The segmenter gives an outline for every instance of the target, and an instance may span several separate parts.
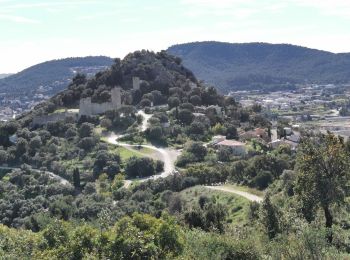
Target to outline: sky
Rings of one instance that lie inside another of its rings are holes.
[[[14,73],[32,65],[52,59],[93,55],[103,55],[122,58],[130,52],[142,49],[159,51],[175,44],[197,41],[251,42],[288,43],[335,52],[350,52],[350,0],[49,0],[0,0],[0,73]]]

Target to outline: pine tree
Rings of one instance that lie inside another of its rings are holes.
[[[75,168],[73,171],[73,183],[75,188],[80,188],[80,173],[78,168]]]
[[[272,239],[276,237],[280,230],[279,227],[278,213],[276,207],[272,204],[271,200],[270,195],[269,193],[266,193],[264,200],[262,203],[261,208],[261,214],[260,212],[261,217],[261,221],[267,232],[269,239]]]

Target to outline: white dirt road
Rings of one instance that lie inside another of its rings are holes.
[[[239,190],[233,187],[219,186],[204,186],[207,188],[214,190],[222,191],[224,192],[233,193],[243,197],[251,201],[254,201],[260,203],[263,201],[263,198],[247,192]]]
[[[155,158],[164,162],[164,170],[161,174],[150,176],[152,177],[144,178],[140,179],[140,181],[145,181],[151,179],[164,178],[172,174],[175,170],[175,163],[178,156],[182,153],[174,149],[170,148],[157,147],[153,145],[136,145],[119,142],[118,139],[124,135],[118,135],[112,132],[107,138],[107,142],[114,145],[118,145],[126,148],[139,147],[147,148],[151,150],[155,151]],[[148,121],[152,116],[145,113],[145,112],[141,110],[136,113],[144,118],[141,125],[140,124],[140,129],[142,132],[147,130],[148,126]],[[131,181],[126,181],[125,186],[129,186]]]

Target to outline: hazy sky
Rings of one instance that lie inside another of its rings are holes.
[[[56,58],[93,55],[106,55],[114,57],[123,57],[129,52],[139,49],[162,50],[173,44],[195,41],[212,40],[232,42],[253,42],[289,43],[336,52],[350,52],[350,0],[84,0],[0,0],[0,73],[15,72],[37,63]]]

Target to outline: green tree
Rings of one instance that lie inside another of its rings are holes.
[[[126,162],[125,171],[126,175],[132,178],[139,177],[147,177],[155,174],[155,166],[153,160],[149,158],[146,157],[142,158],[132,157]]]
[[[227,126],[226,137],[228,139],[237,139],[238,137],[238,133],[237,129],[233,124],[232,126],[231,124]]]
[[[168,100],[168,105],[170,109],[176,107],[178,107],[180,104],[180,99],[177,97],[170,97]]]
[[[16,145],[16,157],[18,158],[20,157],[27,152],[28,148],[28,142],[23,138],[18,138]]]
[[[75,168],[73,171],[73,183],[75,188],[79,189],[81,187],[80,180],[80,173],[78,168]]]
[[[230,161],[231,156],[232,154],[232,150],[228,147],[220,146],[222,147],[219,147],[217,154],[218,160],[224,162]]]
[[[279,232],[279,226],[278,215],[276,207],[272,204],[271,200],[270,195],[269,193],[266,193],[264,200],[261,205],[261,209],[260,216],[261,221],[266,230],[268,237],[271,239],[275,238],[276,236]]]
[[[41,138],[38,136],[36,136],[32,138],[29,143],[29,147],[31,152],[31,154],[35,154],[35,152],[39,150],[42,144]]]
[[[192,120],[193,122],[194,117],[193,113],[190,110],[186,109],[180,109],[178,115],[178,119],[182,124],[187,125],[191,124]]]
[[[197,95],[194,95],[190,97],[190,101],[194,106],[198,106],[201,105],[202,99],[201,101],[201,97]]]
[[[212,129],[213,133],[216,135],[225,135],[227,132],[227,128],[221,124],[219,123],[217,123]]]
[[[91,137],[92,135],[94,126],[90,123],[85,122],[85,123],[82,124],[79,129],[79,134],[80,138]]]
[[[149,139],[156,141],[157,140],[161,140],[163,136],[163,131],[161,126],[159,125],[155,125],[151,126],[148,130],[148,133]]]
[[[113,192],[124,186],[125,178],[126,177],[122,174],[120,173],[115,176],[111,186],[112,192]]]
[[[192,154],[200,161],[202,161],[207,154],[207,149],[203,145],[201,142],[190,142],[185,149],[185,151]]]
[[[0,164],[3,164],[7,162],[8,156],[7,152],[4,150],[0,150]]]
[[[103,119],[102,119],[100,123],[101,127],[102,127],[108,130],[109,129],[112,127],[112,121],[110,119],[106,118],[105,118]]]
[[[67,224],[62,221],[55,220],[55,221],[48,226],[43,232],[42,234],[43,238],[43,245],[41,245],[45,248],[57,248],[61,246],[64,246],[65,244],[68,240],[69,231],[68,230]]]
[[[344,203],[346,188],[349,176],[349,155],[346,151],[345,145],[339,138],[330,133],[313,139],[307,139],[303,140],[297,154],[297,176],[295,188],[295,192],[298,200],[301,204],[303,214],[309,222],[314,218],[315,210],[320,207],[323,210],[325,218],[325,226],[330,230],[327,238],[330,243],[333,238],[332,234],[333,216],[331,209],[333,205]]]

